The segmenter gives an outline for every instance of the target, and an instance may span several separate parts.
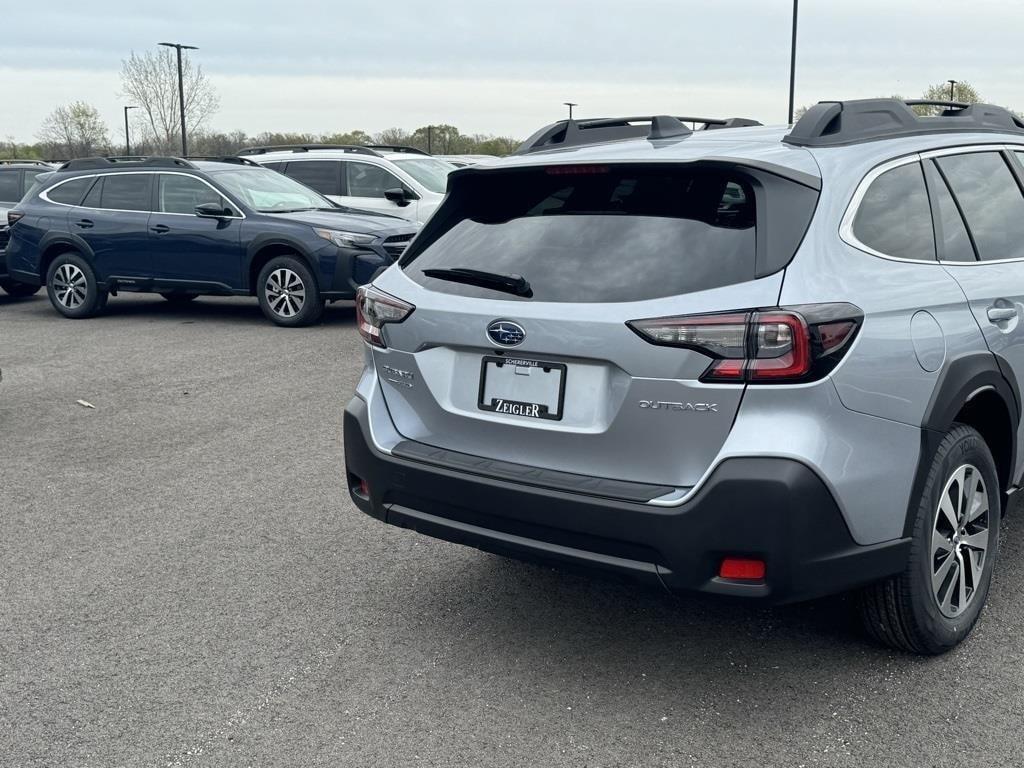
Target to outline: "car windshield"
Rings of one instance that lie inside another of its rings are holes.
[[[431,157],[394,159],[395,164],[430,191],[442,194],[446,191],[448,174],[457,168],[454,164]]]
[[[335,204],[311,189],[283,175],[268,169],[241,168],[211,172],[218,182],[226,189],[247,205],[260,212],[279,212],[325,208],[336,208]]]

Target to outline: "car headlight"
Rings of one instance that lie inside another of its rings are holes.
[[[327,240],[340,247],[347,248],[365,248],[375,241],[377,236],[368,234],[347,232],[338,230],[315,228],[314,231],[318,236]]]

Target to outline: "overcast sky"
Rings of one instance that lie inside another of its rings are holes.
[[[44,117],[59,104],[81,99],[98,106],[116,140],[121,135],[120,61],[132,51],[152,50],[163,40],[199,45],[193,54],[216,87],[222,103],[210,126],[222,130],[326,132],[452,123],[465,133],[495,133],[524,137],[541,125],[564,116],[563,100],[580,102],[577,114],[594,116],[663,113],[753,117],[767,123],[782,123],[786,116],[791,0],[543,0],[391,2],[180,0],[150,11],[120,0],[4,2],[0,58],[0,137],[32,142]],[[898,93],[915,97],[929,84],[952,78],[969,80],[989,101],[1024,110],[1024,2],[1016,0],[802,0],[798,41],[797,104]]]

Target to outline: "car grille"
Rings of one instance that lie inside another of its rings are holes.
[[[410,234],[396,235],[388,237],[383,241],[383,246],[387,254],[394,258],[400,257],[414,236],[411,232]]]

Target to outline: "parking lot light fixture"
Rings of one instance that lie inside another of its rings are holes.
[[[573,118],[573,108],[579,104],[571,102],[563,102],[564,105],[568,107],[569,114],[567,118],[571,121]]]
[[[128,114],[128,110],[138,108],[137,106],[127,105],[123,107],[124,113],[124,118],[126,150],[125,151],[126,156],[130,156],[131,154]]]
[[[184,157],[188,155],[186,133],[184,91],[183,84],[182,50],[198,50],[198,47],[184,44],[163,42],[158,45],[175,48],[177,53],[177,63],[179,94],[180,120],[182,155]]]

